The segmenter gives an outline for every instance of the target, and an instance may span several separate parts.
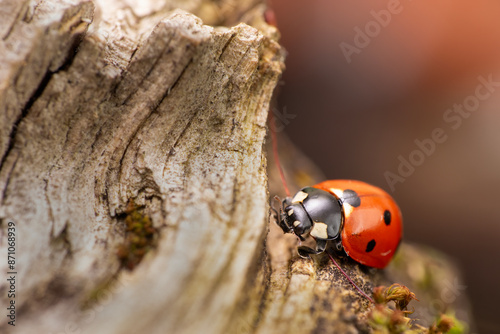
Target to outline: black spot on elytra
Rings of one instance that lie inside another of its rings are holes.
[[[347,189],[343,191],[342,197],[342,201],[343,203],[347,203],[354,207],[358,207],[360,204],[360,198],[356,192],[350,189]]]
[[[368,241],[367,247],[365,251],[367,252],[371,252],[374,248],[376,244],[375,240],[373,238],[369,243]]]
[[[386,210],[385,210],[383,218],[384,218],[384,222],[387,226],[390,225],[391,221],[391,215],[390,211]]]

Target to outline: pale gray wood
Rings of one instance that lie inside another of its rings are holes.
[[[261,249],[267,227],[266,163],[263,149],[269,101],[283,67],[283,51],[274,39],[275,28],[267,27],[268,32],[243,24],[230,28],[211,28],[193,15],[181,11],[156,13],[150,17],[138,18],[116,1],[115,12],[107,12],[109,2],[98,3],[99,21],[83,36],[92,19],[94,5],[90,2],[45,1],[20,5],[4,2],[16,13],[17,21],[3,21],[2,31],[10,30],[0,57],[7,60],[2,65],[2,162],[0,176],[2,228],[9,221],[15,221],[18,232],[19,293],[15,303],[25,314],[17,320],[23,331],[62,331],[75,325],[93,332],[135,332],[145,328],[171,332],[221,332],[229,321],[231,312],[247,282],[256,274],[248,271]],[[116,251],[124,239],[124,211],[131,198],[142,207],[160,233],[157,242],[158,247],[131,273],[122,271]],[[111,302],[94,314],[91,319],[80,307],[103,283],[130,276],[130,285],[116,291]],[[137,307],[141,308],[142,317],[136,317]],[[6,262],[1,261],[2,272],[6,271]],[[33,16],[25,22],[26,12]],[[2,317],[3,329],[7,318]]]

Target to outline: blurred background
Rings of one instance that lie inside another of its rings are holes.
[[[287,67],[279,91],[277,112],[288,115],[285,130],[293,142],[315,162],[329,178],[359,179],[384,188],[398,201],[405,219],[405,240],[430,245],[452,256],[463,270],[479,333],[500,333],[499,302],[500,260],[500,2],[493,0],[462,1],[458,0],[422,1],[367,0],[349,1],[316,0],[310,1],[272,0],[268,3],[275,13],[283,44],[289,53],[286,62]],[[427,153],[417,146],[416,141],[426,142]],[[432,139],[434,130],[440,133],[438,142]],[[399,167],[405,160],[408,167]]]

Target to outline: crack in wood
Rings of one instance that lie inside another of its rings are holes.
[[[23,119],[27,117],[29,111],[37,100],[40,98],[47,87],[54,74],[67,70],[71,66],[76,55],[76,50],[81,43],[84,37],[84,34],[76,34],[70,47],[67,51],[66,57],[60,67],[53,71],[49,70],[48,68],[36,89],[21,110],[19,117],[14,122],[8,137],[8,144],[6,150],[0,159],[0,170],[2,169],[7,157],[14,147],[15,145],[15,139],[19,126]],[[19,71],[16,75],[15,82],[17,80],[21,72]]]
[[[172,41],[174,36],[175,31],[170,37],[169,35],[170,39],[165,44],[161,51],[155,59],[153,63],[142,77],[139,82],[135,83],[137,87],[141,87],[144,82],[156,68],[158,63],[162,58],[163,55],[165,51],[169,46],[170,42]],[[120,104],[123,105],[127,104],[130,99],[135,95],[137,94],[137,91],[133,91],[128,94],[123,100]],[[144,61],[138,57],[140,59],[137,59],[131,58],[131,62],[130,62],[129,66],[134,66],[137,62]],[[121,84],[124,82],[123,80],[119,83]],[[119,85],[117,85],[117,90],[119,89]],[[128,78],[124,77],[125,81]],[[139,46],[135,49],[137,50],[140,46]],[[135,50],[134,53],[135,55]]]
[[[14,28],[19,21],[23,21],[24,20],[20,19],[21,17],[25,16],[28,9],[30,3],[29,1],[25,1],[25,2],[18,12],[17,11],[16,17],[12,22],[12,23],[7,30],[4,36],[2,36],[2,40],[7,40],[9,36],[10,36]]]
[[[192,63],[193,62],[194,54],[189,58],[189,60],[183,68],[173,83],[167,90],[166,88],[164,95],[160,98],[158,104],[154,108],[156,111],[158,107],[162,105],[163,101],[169,96],[171,92],[177,85],[180,81],[187,69]]]
[[[48,184],[50,179],[50,175],[52,170],[54,167],[54,165],[49,168],[49,176],[48,178],[43,180],[43,181],[45,185],[43,190],[44,192],[45,201],[46,201],[48,209],[49,220],[52,225],[52,229],[53,231],[54,227],[55,222],[52,207],[50,200],[50,196],[48,194]]]
[[[222,57],[224,54],[229,45],[231,44],[233,40],[237,35],[239,33],[235,32],[231,34],[231,35],[227,41],[222,48],[219,56],[217,60],[217,62],[220,62]]]
[[[192,115],[189,119],[187,123],[183,128],[181,132],[174,142],[172,146],[167,155],[166,159],[163,164],[164,166],[162,175],[163,173],[164,175],[167,163],[171,156],[175,155],[175,149],[176,147],[179,143],[182,138],[185,134],[187,130],[191,125],[194,120],[197,116],[199,112],[198,108]]]
[[[8,145],[6,150],[0,159],[0,170],[2,169],[7,157],[13,149],[15,144],[15,139],[19,126],[21,122],[27,115],[29,110],[41,95],[47,86],[49,81],[52,76],[51,72],[47,70],[37,89],[30,98],[22,109],[20,114],[18,118],[14,122],[8,137]]]
[[[7,192],[9,184],[11,180],[11,177],[12,173],[16,166],[19,159],[19,153],[15,158],[15,159],[10,169],[7,173],[6,176],[6,180],[4,186],[2,190],[2,195],[0,198],[0,204],[2,204],[3,205],[7,196]],[[2,214],[1,210],[0,212],[0,216]],[[0,170],[1,172],[1,167]]]

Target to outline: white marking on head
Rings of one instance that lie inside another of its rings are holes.
[[[291,209],[287,212],[289,217],[290,216],[295,212],[293,211],[295,210]]]
[[[310,235],[316,238],[324,239],[328,239],[327,227],[328,227],[325,223],[321,222],[315,222],[313,227],[310,233]]]
[[[293,222],[294,227],[296,227],[301,224],[301,222],[297,220]]]
[[[292,203],[300,203],[309,196],[308,195],[308,194],[302,191],[299,191],[294,197],[292,200]]]

